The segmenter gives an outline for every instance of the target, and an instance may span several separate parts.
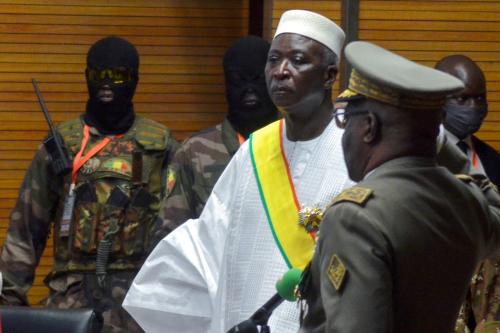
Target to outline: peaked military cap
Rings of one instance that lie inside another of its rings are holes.
[[[337,98],[337,102],[345,102],[359,98],[370,98],[403,108],[436,110],[441,108],[447,96],[465,89],[462,81],[446,73],[416,63],[369,42],[357,41],[347,45],[345,49],[345,57],[352,67],[348,88]]]

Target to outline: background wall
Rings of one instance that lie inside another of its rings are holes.
[[[221,56],[228,45],[237,38],[247,34],[248,27],[248,0],[0,0],[0,245],[4,240],[9,214],[17,197],[17,189],[36,148],[46,133],[46,126],[30,82],[32,77],[36,78],[55,122],[60,122],[74,117],[83,112],[87,95],[84,74],[86,52],[91,44],[99,38],[113,34],[123,36],[136,45],[141,56],[140,80],[134,103],[138,112],[165,124],[173,130],[176,137],[182,139],[192,132],[215,124],[223,118],[225,108]],[[490,114],[478,135],[500,151],[500,2],[496,0],[466,1],[382,1],[360,0],[359,38],[371,41],[417,61],[431,66],[439,59],[448,54],[463,53],[477,61],[486,73],[488,82]],[[341,23],[341,0],[264,0],[264,35],[270,39],[282,12],[289,9],[310,9]],[[51,268],[51,240],[38,270],[34,288],[30,292],[30,301],[35,305],[47,292],[40,282]],[[338,82],[334,87],[338,93]]]
[[[478,63],[485,73],[487,81],[489,113],[478,135],[482,139],[486,141],[500,152],[500,1],[496,0],[466,1],[467,0],[443,1],[424,0],[416,1],[383,1],[361,0],[360,4],[359,39],[371,41],[420,63],[433,67],[437,61],[445,56],[453,54],[463,54],[468,56]]]

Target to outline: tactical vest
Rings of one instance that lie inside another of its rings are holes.
[[[75,202],[69,232],[61,232],[61,219],[63,214],[65,198],[68,194],[72,175],[67,175],[64,180],[64,187],[55,220],[54,249],[55,266],[52,273],[96,271],[97,252],[102,250],[104,238],[110,245],[104,264],[107,270],[124,270],[137,269],[141,264],[148,249],[151,233],[159,207],[163,190],[161,175],[164,162],[172,145],[172,141],[169,130],[159,123],[137,116],[134,124],[130,130],[121,137],[113,140],[98,153],[84,164],[78,172],[75,187]],[[59,125],[58,130],[68,151],[72,161],[80,149],[83,137],[83,124],[79,118]],[[133,151],[142,155],[142,176],[139,182],[132,182]],[[101,141],[103,137],[91,135],[84,154]]]

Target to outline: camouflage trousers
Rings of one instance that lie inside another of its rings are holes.
[[[53,278],[46,282],[50,289],[50,293],[45,305],[52,308],[66,309],[75,308],[91,308],[98,312],[102,313],[103,321],[102,333],[117,333],[121,332],[134,333],[140,333],[144,332],[133,319],[121,306],[126,294],[135,275],[135,272],[121,272],[119,273],[109,273],[106,279],[105,288],[101,288],[97,283],[96,274],[77,274],[73,273],[63,275]]]

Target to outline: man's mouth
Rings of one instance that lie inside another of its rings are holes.
[[[243,97],[242,100],[243,105],[247,107],[253,107],[257,106],[260,102],[259,97],[253,92],[246,92]]]
[[[109,88],[101,88],[98,93],[98,98],[99,98],[101,102],[107,103],[113,101],[114,97],[114,95],[113,91]]]
[[[284,86],[274,86],[276,87],[272,87],[271,92],[274,94],[288,94],[294,91],[290,87]]]

